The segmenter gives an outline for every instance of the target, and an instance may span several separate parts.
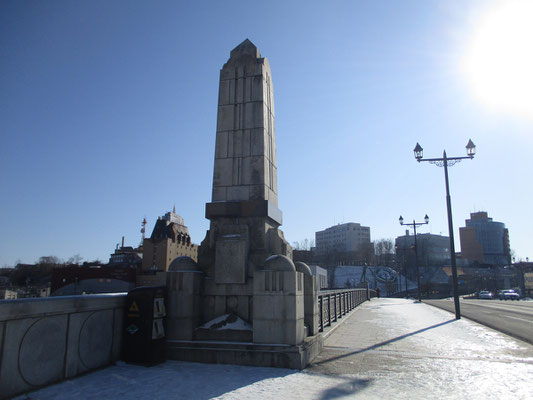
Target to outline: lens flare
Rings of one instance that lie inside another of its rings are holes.
[[[480,19],[472,35],[467,51],[463,67],[474,96],[493,109],[521,116],[533,120],[533,1],[525,0],[508,0],[495,3]]]

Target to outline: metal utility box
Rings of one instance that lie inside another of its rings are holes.
[[[123,358],[125,362],[148,365],[153,365],[166,361],[166,346],[165,327],[166,323],[165,319],[166,313],[165,301],[166,291],[166,287],[139,287],[128,292],[124,322],[123,341]]]

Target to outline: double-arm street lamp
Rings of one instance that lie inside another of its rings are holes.
[[[453,283],[454,298],[456,319],[461,319],[459,301],[457,275],[456,259],[455,252],[451,203],[451,199],[449,191],[448,166],[452,166],[464,159],[474,159],[476,145],[469,139],[466,149],[467,156],[459,157],[447,157],[446,151],[443,152],[443,158],[423,158],[423,149],[417,142],[414,152],[415,159],[419,162],[426,161],[436,165],[440,167],[444,167],[445,176],[446,196],[450,244],[451,260]]]
[[[399,217],[399,222],[401,226],[405,225],[413,227],[414,231],[414,240],[415,262],[417,278],[417,287],[418,301],[421,302],[420,279],[419,267],[418,258],[417,235],[416,230],[417,226],[425,225],[429,223],[429,218],[426,214],[423,222],[416,222],[414,219],[412,223],[404,223],[404,220],[402,216]],[[406,285],[406,293],[407,291],[407,283]]]

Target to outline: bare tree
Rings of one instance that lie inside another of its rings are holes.
[[[61,264],[62,262],[60,258],[56,256],[52,255],[48,256],[44,256],[40,257],[37,263],[37,264],[46,265],[50,265],[55,264],[53,265]]]
[[[67,260],[67,264],[74,265],[80,265],[83,258],[83,257],[80,256],[80,254],[75,254]]]
[[[374,242],[374,249],[376,258],[376,262],[381,265],[387,266],[391,266],[393,262],[394,248],[394,243],[393,239],[380,239]]]
[[[293,248],[296,250],[310,250],[313,246],[314,248],[314,240],[305,238],[303,241],[297,242],[293,242]]]

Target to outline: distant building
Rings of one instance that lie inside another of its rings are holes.
[[[0,300],[11,300],[16,299],[18,298],[18,294],[17,291],[8,289],[0,289]]]
[[[197,262],[198,246],[192,243],[188,229],[182,217],[176,214],[174,209],[157,220],[150,238],[144,239],[143,246],[143,251],[142,270],[152,270],[167,271],[170,264],[175,258],[182,256],[188,256]]]
[[[346,223],[336,225],[315,233],[315,248],[317,253],[342,252],[357,252],[362,250],[371,243],[370,228],[368,227],[362,226],[358,223]]]
[[[450,264],[450,244],[449,237],[426,233],[424,234],[417,234],[418,260],[419,266],[442,266]],[[406,263],[408,266],[415,265],[415,258],[414,245],[415,239],[414,235],[410,235],[407,229],[405,235],[397,237],[395,241],[396,253],[396,260],[401,266]]]
[[[7,276],[0,276],[0,287],[9,286],[10,282],[10,278]]]
[[[124,246],[124,242],[121,247],[116,248],[114,253],[110,255],[109,262],[109,266],[119,266],[136,268],[140,268],[142,264],[143,251],[142,247],[136,248],[129,246]]]
[[[84,294],[127,292],[135,287],[136,277],[136,272],[135,268],[126,268],[119,266],[100,266],[96,267],[80,266],[69,266],[71,267],[55,268],[52,271],[51,284],[51,296],[79,295]]]
[[[465,220],[465,227],[460,228],[461,257],[472,263],[499,265],[503,265],[510,264],[510,255],[509,232],[505,227],[504,223],[494,221],[489,217],[487,212],[482,211],[470,214],[470,219]]]
[[[312,274],[316,277],[317,281],[317,286],[319,290],[326,289],[328,288],[328,281],[327,270],[318,266],[314,265],[308,265],[311,270]]]

